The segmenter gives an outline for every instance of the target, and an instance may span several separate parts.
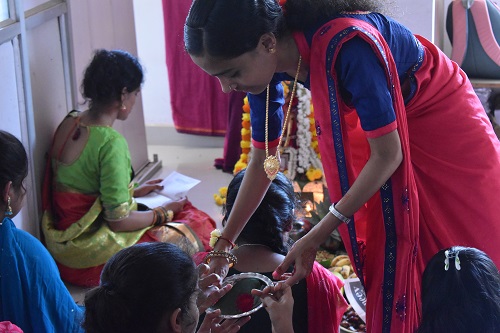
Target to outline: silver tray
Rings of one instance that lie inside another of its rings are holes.
[[[240,312],[234,313],[236,311],[230,311],[232,314],[228,314],[229,311],[224,312],[224,311],[220,306],[220,304],[235,297],[235,293],[238,291],[235,286],[240,282],[246,279],[253,279],[258,280],[262,289],[267,286],[271,286],[274,284],[271,279],[264,275],[258,273],[249,272],[232,275],[226,278],[222,281],[222,286],[229,284],[233,285],[233,289],[232,289],[224,296],[213,306],[207,310],[213,311],[217,309],[221,309],[221,313],[220,317],[224,319],[234,319],[244,317],[249,315],[261,309],[263,305],[259,297],[254,297],[254,304],[252,305],[252,309],[244,312]],[[251,288],[248,292],[249,294],[251,289],[260,289],[258,288]]]

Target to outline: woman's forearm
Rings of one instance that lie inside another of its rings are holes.
[[[154,215],[153,211],[131,211],[128,217],[118,221],[107,221],[109,227],[112,231],[116,232],[133,231],[143,229],[148,227],[152,225],[153,221]]]
[[[267,177],[263,167],[263,163],[265,159],[265,150],[253,148],[252,154],[252,158],[248,166],[230,215],[223,230],[223,236],[233,241],[237,238],[247,222],[259,205],[269,187],[271,182]],[[217,250],[227,250],[229,245],[225,242],[217,242],[216,247]],[[274,154],[276,149],[269,149],[269,154]]]
[[[382,186],[392,175],[401,163],[402,157],[401,145],[397,129],[385,135],[374,139],[369,139],[370,148],[371,150],[370,157],[366,164],[348,191],[336,205],[335,208],[345,216],[350,217],[366,203]]]

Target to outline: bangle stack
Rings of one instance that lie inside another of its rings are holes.
[[[332,204],[329,208],[329,210],[335,217],[341,221],[346,224],[348,224],[351,222],[351,218],[349,217],[347,217],[341,213],[335,208],[335,204]]]
[[[205,259],[205,264],[209,264],[212,258],[217,257],[225,258],[229,263],[229,269],[237,263],[237,259],[235,255],[229,252],[223,251],[210,251],[207,255]]]
[[[235,245],[236,244],[229,239],[224,237],[222,237],[222,232],[218,229],[215,229],[211,232],[210,237],[211,235],[210,239],[209,244],[213,249],[220,238],[221,239],[227,242],[231,245],[231,249],[234,249]]]
[[[172,210],[168,210],[164,207],[160,206],[153,209],[153,221],[151,225],[152,226],[157,226],[167,222],[171,222],[172,221],[174,216],[174,212]]]

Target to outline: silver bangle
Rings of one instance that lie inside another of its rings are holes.
[[[346,224],[348,224],[351,222],[351,218],[345,216],[341,213],[335,208],[335,204],[333,204],[329,207],[329,211],[338,219]]]

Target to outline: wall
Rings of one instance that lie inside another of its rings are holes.
[[[137,50],[134,11],[132,0],[68,0],[70,23],[70,44],[73,57],[72,70],[72,84],[73,98],[79,102],[76,108],[84,109],[79,91],[79,86],[82,79],[83,72],[90,60],[93,50],[100,48],[125,50],[137,56]],[[113,127],[123,134],[127,140],[131,153],[133,167],[137,171],[148,163],[148,159],[144,119],[141,95],[139,95],[133,111],[125,122],[117,121]]]
[[[49,147],[52,136],[57,126],[71,108],[84,110],[79,92],[79,85],[83,71],[90,59],[93,50],[97,48],[118,48],[127,50],[133,54],[137,54],[132,0],[49,0],[17,0],[8,2],[10,6],[20,6],[10,21],[4,21],[0,27],[0,72],[2,76],[0,83],[0,129],[7,130],[21,139],[28,153],[30,168],[26,184],[28,192],[23,209],[14,221],[18,227],[38,237],[41,211],[40,195],[45,164],[45,155]],[[126,137],[131,151],[132,163],[136,171],[149,163],[141,98],[136,101],[136,106],[126,122],[117,122],[115,128]]]

